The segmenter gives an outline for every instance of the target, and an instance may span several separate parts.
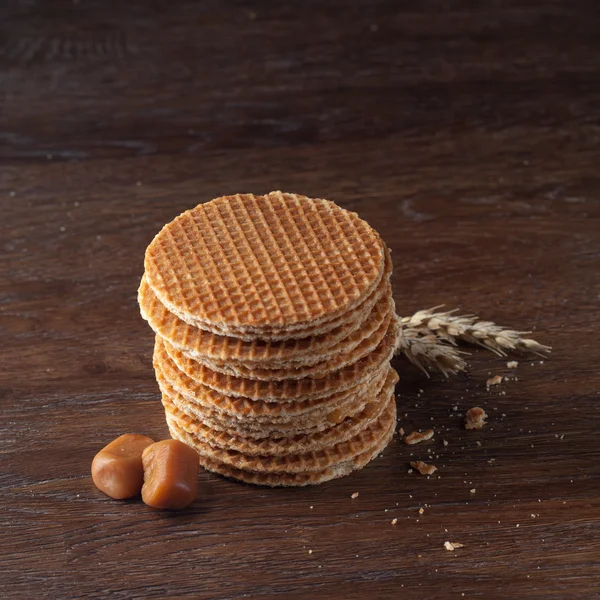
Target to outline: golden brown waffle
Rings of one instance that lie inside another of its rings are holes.
[[[379,310],[390,302],[391,287],[387,279],[371,294],[364,305],[353,311],[346,321],[327,333],[300,339],[289,339],[277,341],[256,340],[249,342],[234,337],[218,335],[189,325],[171,313],[163,306],[143,279],[139,290],[138,297],[142,315],[149,323],[155,332],[177,349],[194,359],[202,357],[212,360],[247,366],[253,364],[257,367],[271,367],[276,368],[285,362],[296,361],[306,364],[323,360],[337,352],[335,348],[339,342],[353,335],[369,317],[375,306]]]
[[[323,431],[309,435],[299,435],[278,437],[271,435],[261,438],[246,438],[229,431],[218,431],[179,409],[167,396],[163,394],[163,404],[166,414],[188,433],[203,442],[222,450],[232,450],[248,456],[280,456],[318,451],[341,443],[355,437],[358,433],[371,425],[381,414],[390,397],[398,378],[396,371],[390,370],[382,389],[362,410]]]
[[[295,378],[312,375],[326,371],[318,365],[333,365],[335,360],[343,364],[341,357],[347,355],[356,349],[369,337],[374,343],[376,333],[394,313],[395,306],[391,296],[391,286],[383,297],[382,296],[356,330],[337,342],[322,348],[315,347],[312,353],[282,361],[276,361],[272,360],[268,363],[257,363],[253,361],[245,361],[215,360],[210,357],[200,356],[199,361],[220,372],[230,372],[235,375],[255,379],[281,379],[290,378],[291,369]],[[186,350],[182,352],[193,359]],[[367,350],[367,344],[363,344],[363,350]]]
[[[186,322],[204,329],[212,325],[219,326],[224,334],[232,328],[257,334],[282,329],[289,331],[328,321],[355,308],[376,288],[384,273],[384,246],[378,234],[354,213],[347,211],[329,201],[273,192],[262,197],[249,194],[221,197],[185,212],[163,228],[147,248],[145,259],[145,279],[165,307]]]
[[[203,329],[187,323],[168,310],[159,300],[143,276],[138,293],[138,300],[142,316],[146,319],[155,332],[179,349],[186,351],[191,357],[206,356],[219,360],[266,362],[273,360],[281,362],[294,357],[309,354],[311,348],[318,349],[337,342],[357,329],[384,294],[391,293],[389,279],[392,269],[390,253],[386,247],[385,252],[385,263],[383,276],[375,288],[360,305],[350,311],[323,323],[289,331],[279,329],[269,332],[263,330],[261,339],[257,339],[256,334],[244,332],[231,327],[225,332],[220,328],[212,326]]]
[[[191,418],[199,421],[211,429],[218,433],[232,434],[243,438],[256,440],[268,437],[279,438],[312,435],[326,430],[335,424],[326,418],[314,419],[315,415],[307,415],[304,419],[281,421],[273,423],[252,422],[248,420],[243,421],[230,417],[221,418],[221,416],[205,417],[204,413],[206,409],[193,403],[181,404],[163,393],[163,399],[168,398],[180,410]],[[348,409],[353,414],[363,411],[367,403],[367,397],[351,398],[344,406],[344,410]],[[181,394],[177,398],[182,399]]]
[[[221,461],[200,455],[200,463],[205,469],[224,476],[251,484],[274,487],[292,487],[318,484],[347,475],[354,471],[362,468],[381,453],[393,438],[396,422],[394,404],[393,409],[394,416],[386,433],[369,448],[360,454],[319,471],[299,473],[289,473],[283,472],[277,473],[255,472],[247,471],[235,468]],[[167,421],[171,436],[195,448],[195,439],[173,421]]]
[[[298,379],[309,377],[316,379],[322,378],[331,373],[354,363],[371,353],[381,342],[387,331],[394,314],[390,298],[388,303],[379,310],[373,310],[371,315],[359,330],[344,340],[338,343],[338,351],[328,360],[307,365],[287,364],[282,368],[275,369],[267,368],[249,368],[240,364],[217,363],[205,358],[195,360],[190,358],[163,340],[167,352],[180,368],[191,375],[200,363],[218,373],[255,380],[270,381],[278,381]]]
[[[339,477],[365,465],[385,447],[394,433],[396,412],[393,390],[398,376],[388,364],[395,346],[397,325],[390,286],[391,262],[389,250],[368,223],[328,201],[275,192],[264,196],[242,195],[221,197],[184,213],[163,228],[147,249],[144,275],[137,295],[142,313],[156,333],[154,366],[171,435],[195,447],[205,468],[250,483],[275,486],[305,485]]]
[[[221,423],[223,427],[244,430],[279,432],[311,428],[323,425],[322,429],[340,421],[346,416],[363,409],[364,405],[380,392],[390,369],[389,365],[385,364],[366,381],[345,391],[321,399],[278,403],[240,398],[230,398],[208,388],[198,388],[199,394],[193,395],[182,394],[174,388],[158,367],[156,372],[160,390],[165,395],[182,410],[195,418],[208,422]]]
[[[189,379],[218,391],[227,396],[237,396],[264,401],[283,402],[295,400],[324,397],[336,392],[341,392],[361,383],[373,374],[381,364],[390,360],[394,350],[396,326],[396,320],[392,319],[388,330],[382,341],[370,354],[346,367],[319,379],[306,378],[282,381],[263,381],[246,379],[218,373],[200,363],[183,359],[181,355],[171,356],[164,342],[157,336],[155,340],[155,364],[170,366],[172,374],[167,376],[175,388],[183,394],[194,396],[193,389],[186,390],[187,379],[183,382],[177,371],[187,375]],[[169,360],[165,360],[167,354]]]
[[[299,402],[271,405],[284,410],[271,417],[261,416],[256,417],[235,415],[213,408],[205,397],[201,400],[185,397],[174,390],[166,380],[161,380],[160,387],[163,395],[179,409],[194,419],[202,422],[215,430],[235,433],[241,436],[256,439],[268,436],[285,437],[322,431],[339,423],[347,417],[359,412],[380,393],[390,369],[388,368],[379,374],[373,380],[357,386],[358,391],[347,395],[337,394],[325,399],[324,403],[302,412],[301,409],[305,402]],[[289,407],[290,411],[284,411]]]
[[[206,397],[201,399],[186,397],[180,394],[165,380],[159,377],[159,385],[164,398],[193,419],[201,422],[215,431],[235,434],[245,438],[258,439],[269,437],[292,437],[298,435],[311,435],[327,429],[341,422],[347,417],[361,412],[369,402],[380,393],[390,369],[386,366],[374,379],[354,388],[357,392],[346,395],[340,393],[325,399],[323,403],[304,411],[301,408],[309,402],[298,402],[275,404],[256,401],[247,401],[283,409],[272,417],[261,415],[257,417],[233,415],[215,408]],[[284,411],[289,407],[289,412]]]
[[[194,446],[200,455],[213,459],[238,469],[254,472],[277,473],[303,473],[319,471],[351,458],[365,451],[385,435],[391,422],[395,420],[395,398],[391,395],[378,419],[346,441],[316,451],[299,454],[290,454],[282,456],[264,456],[260,455],[250,456],[231,449],[224,450],[208,443],[200,437],[193,435]],[[173,419],[171,415],[167,413],[167,420],[170,424],[174,422],[182,429],[182,423]]]

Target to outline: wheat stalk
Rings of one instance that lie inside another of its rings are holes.
[[[446,377],[456,374],[466,368],[466,363],[457,349],[441,340],[434,334],[425,330],[404,325],[403,320],[397,317],[399,325],[397,329],[396,354],[402,353],[416,366],[429,377],[428,369],[442,372]]]
[[[479,321],[475,315],[455,315],[456,310],[441,312],[436,312],[442,306],[437,306],[430,309],[419,311],[409,317],[400,318],[400,327],[409,330],[423,331],[423,335],[431,334],[437,338],[455,346],[458,340],[484,347],[501,356],[506,356],[508,351],[515,351],[530,352],[539,356],[544,357],[551,351],[551,347],[543,345],[532,339],[523,337],[532,332],[528,331],[518,331],[501,327],[489,321]]]

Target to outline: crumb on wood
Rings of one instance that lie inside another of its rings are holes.
[[[482,408],[478,407],[473,407],[467,411],[465,418],[465,428],[469,430],[474,429],[481,429],[486,423],[485,421],[488,416]]]
[[[444,546],[447,551],[453,551],[458,548],[464,547],[464,544],[456,542],[445,541]]]
[[[498,385],[503,381],[503,377],[500,375],[495,375],[487,380],[486,385],[488,388],[492,386]]]
[[[411,467],[417,470],[422,475],[431,475],[437,471],[437,467],[428,464],[424,462],[419,460],[420,461],[414,461],[410,462]]]
[[[418,431],[414,431],[407,435],[403,439],[404,443],[408,445],[413,445],[421,442],[426,441],[432,438],[434,434],[434,430],[430,429],[423,432]]]
[[[359,496],[359,492],[353,492],[355,493],[351,494],[351,498],[354,499],[358,497]]]
[[[470,488],[470,493],[472,494],[476,494],[476,490],[477,489],[473,488],[471,490]]]
[[[403,428],[401,427],[399,430],[399,434],[402,436],[406,435],[405,434],[405,432]]]
[[[421,507],[418,512],[419,512],[420,515],[423,515],[424,513],[424,508]]]
[[[391,522],[392,525],[396,525],[398,521],[397,517],[396,519],[395,517]]]
[[[508,362],[507,363],[507,368],[512,369],[517,368],[518,364],[518,361],[510,361]]]

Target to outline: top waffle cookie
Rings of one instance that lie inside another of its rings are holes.
[[[384,245],[378,234],[354,213],[344,210],[330,201],[291,194],[273,192],[264,196],[248,194],[221,197],[185,212],[162,229],[147,249],[145,259],[145,280],[162,304],[185,322],[204,329],[217,327],[224,332],[233,331],[251,332],[259,338],[261,332],[301,329],[309,324],[329,321],[355,308],[379,283],[384,273]]]

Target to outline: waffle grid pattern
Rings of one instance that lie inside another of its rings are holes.
[[[159,232],[146,251],[145,270],[138,294],[141,313],[155,332],[154,367],[170,434],[196,449],[201,465],[210,471],[249,483],[270,486],[298,486],[321,483],[361,468],[383,450],[394,434],[396,419],[394,388],[399,377],[389,364],[395,347],[397,323],[390,281],[392,267],[389,250],[374,230],[358,216],[325,200],[277,192],[261,196],[242,194],[221,197],[183,213]]]
[[[147,249],[145,263],[147,281],[163,304],[177,315],[183,314],[198,324],[216,323],[221,325],[282,327],[325,320],[352,309],[375,285],[382,270],[383,245],[378,235],[354,213],[344,211],[329,201],[275,192],[261,198],[250,194],[219,198],[184,213],[163,228]]]

